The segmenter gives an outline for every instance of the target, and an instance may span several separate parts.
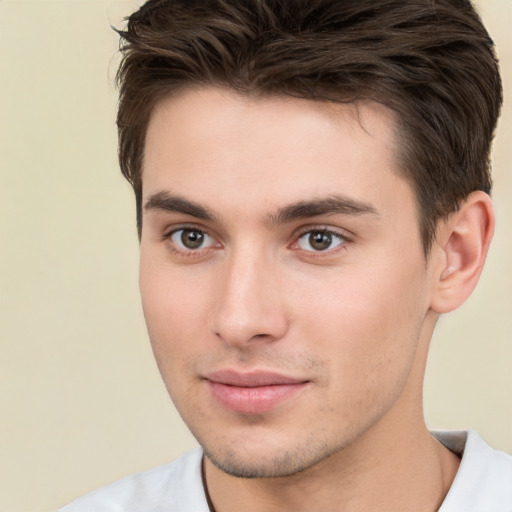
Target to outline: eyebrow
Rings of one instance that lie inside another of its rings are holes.
[[[270,224],[276,225],[288,223],[296,220],[325,215],[370,215],[374,217],[380,217],[376,208],[369,203],[357,200],[341,195],[331,195],[326,197],[293,203],[278,209],[276,213],[267,215]],[[176,195],[171,195],[165,191],[161,191],[150,196],[144,206],[144,211],[159,210],[189,215],[198,219],[219,223],[220,219],[213,211],[197,203]]]
[[[374,217],[381,217],[375,207],[369,203],[357,200],[341,195],[330,195],[328,197],[302,201],[285,206],[279,209],[276,213],[269,216],[271,224],[282,224],[306,218],[325,215],[336,215],[336,214],[357,216],[362,215],[370,215]]]
[[[179,196],[170,195],[168,192],[162,191],[150,196],[144,206],[144,211],[158,210],[183,214],[191,216],[201,220],[212,221],[218,221],[218,218],[210,209],[206,208],[199,204]]]

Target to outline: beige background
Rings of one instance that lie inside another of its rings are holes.
[[[115,66],[116,38],[109,27],[136,8],[136,1],[47,1],[0,1],[0,459],[0,512],[48,512],[93,488],[123,476],[170,460],[194,444],[168,400],[150,353],[137,295],[137,246],[131,190],[117,171],[114,118],[116,95],[112,82]],[[487,269],[473,298],[458,312],[442,319],[434,342],[425,391],[427,420],[432,427],[478,429],[495,447],[512,452],[512,172],[512,102],[506,104],[494,153],[498,227]],[[479,5],[499,48],[507,95],[512,96],[512,40],[510,36],[511,0],[480,0]]]

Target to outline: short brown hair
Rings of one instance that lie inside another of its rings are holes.
[[[142,171],[145,137],[150,115],[157,102],[174,91],[191,86],[219,85],[247,95],[290,95],[314,100],[348,102],[370,99],[386,105],[398,114],[402,171],[416,192],[424,253],[429,251],[439,219],[447,217],[473,190],[491,192],[489,152],[502,100],[502,88],[492,41],[469,0],[150,0],[129,17],[126,29],[120,31],[123,59],[117,75],[120,94],[118,117],[120,167],[136,193],[139,236],[142,228]]]

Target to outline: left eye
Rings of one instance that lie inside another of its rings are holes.
[[[340,234],[325,230],[314,230],[303,234],[298,240],[298,247],[303,250],[319,252],[334,248],[340,245],[344,242],[344,238]]]
[[[175,246],[182,250],[191,251],[205,248],[213,246],[215,244],[215,240],[203,231],[191,228],[183,228],[175,231],[169,236]]]

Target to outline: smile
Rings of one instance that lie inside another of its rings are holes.
[[[210,390],[214,398],[224,407],[235,412],[245,414],[260,414],[270,411],[296,395],[308,386],[309,381],[287,377],[276,373],[264,372],[241,373],[228,370],[209,374],[206,379]]]

